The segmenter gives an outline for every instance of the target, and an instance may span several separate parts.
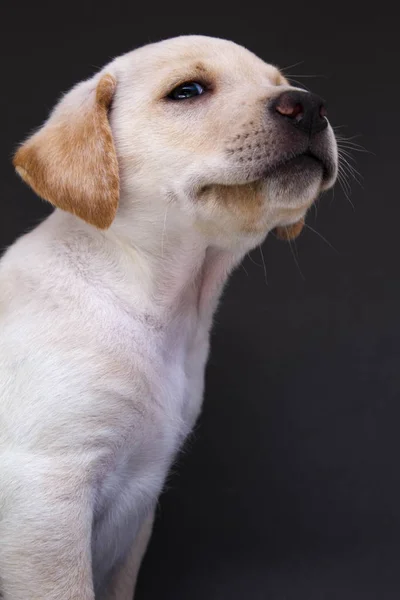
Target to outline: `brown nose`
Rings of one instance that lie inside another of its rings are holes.
[[[316,95],[311,93],[294,90],[284,92],[274,100],[271,106],[272,112],[284,118],[290,122],[297,128],[311,136],[323,131],[328,125],[326,108],[323,99]]]

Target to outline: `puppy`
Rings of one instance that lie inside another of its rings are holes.
[[[79,84],[63,97],[43,126],[18,149],[13,162],[18,173],[37,194],[57,207],[49,218],[10,247],[0,262],[0,589],[4,600],[130,600],[133,596],[137,574],[151,532],[155,505],[174,457],[195,422],[201,408],[210,329],[221,291],[229,274],[247,252],[262,242],[272,228],[287,239],[300,233],[306,213],[321,191],[333,186],[337,170],[337,147],[321,98],[290,86],[279,70],[233,42],[192,35],[149,45],[117,58],[89,80]]]

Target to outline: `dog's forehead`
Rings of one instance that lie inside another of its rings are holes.
[[[126,69],[131,72],[139,72],[148,76],[152,75],[161,78],[172,73],[188,73],[199,74],[203,71],[209,74],[226,74],[238,78],[244,78],[255,81],[261,77],[270,79],[275,85],[281,83],[282,76],[275,66],[267,63],[245,48],[231,41],[203,36],[182,36],[143,46],[121,57],[120,64],[124,64]]]

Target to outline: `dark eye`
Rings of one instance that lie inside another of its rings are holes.
[[[196,82],[185,82],[174,89],[167,97],[173,100],[182,100],[189,99],[194,97],[199,96],[205,92],[205,88],[200,84]]]

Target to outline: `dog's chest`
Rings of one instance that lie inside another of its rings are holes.
[[[161,491],[168,471],[180,447],[196,421],[202,404],[204,372],[208,351],[208,327],[187,317],[171,327],[159,344],[149,369],[150,396],[144,399],[138,424],[132,418],[132,426],[128,414],[121,419],[121,433],[126,440],[113,460],[112,466],[101,476],[101,483],[98,490],[97,505],[93,533],[93,563],[95,580],[101,588],[103,579],[115,563],[127,553],[148,511],[152,510]]]
[[[202,402],[204,386],[204,374],[209,348],[209,328],[206,323],[193,317],[188,318],[172,329],[163,350],[164,362],[165,389],[163,402],[171,406],[181,420],[180,442],[182,441],[191,430],[198,416]]]

